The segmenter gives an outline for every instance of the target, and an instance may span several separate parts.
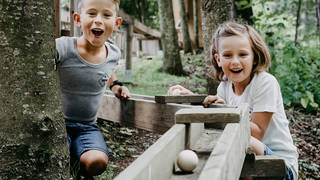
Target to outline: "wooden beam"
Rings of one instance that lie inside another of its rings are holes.
[[[221,123],[219,122],[226,123],[238,123],[240,120],[240,112],[238,108],[210,108],[196,107],[198,108],[186,109],[182,109],[176,112],[175,117],[175,122],[178,123]]]
[[[179,124],[175,125],[167,132],[155,143],[150,147],[137,159],[128,167],[117,176],[114,180],[157,180],[170,179],[174,166],[176,158],[180,151],[184,150],[185,140],[185,125]]]
[[[152,100],[145,100],[151,97],[146,97],[145,99],[139,98],[131,98],[127,100],[120,100],[113,95],[105,94],[102,103],[101,107],[98,113],[99,118],[115,122],[117,122],[143,129],[156,132],[163,133],[167,131],[171,127],[175,124],[174,116],[175,112],[183,108],[192,108],[195,106],[188,105],[168,103],[170,104],[159,104]]]
[[[241,173],[241,177],[251,176],[254,177],[262,177],[269,178],[274,177],[272,178],[279,177],[285,177],[286,173],[285,162],[284,160],[278,157],[272,156],[255,156],[255,159],[252,161],[246,159],[243,166]]]
[[[55,16],[55,37],[57,38],[61,36],[60,30],[61,32],[60,21],[60,0],[54,0],[54,4]]]
[[[155,96],[155,101],[158,103],[163,103],[161,104],[170,103],[202,103],[203,101],[207,96],[208,95],[187,95],[169,96],[165,96],[157,95],[159,96]]]
[[[136,20],[134,20],[134,31],[138,33],[144,34],[145,36],[149,36],[160,39],[161,37],[161,32],[158,31],[154,29],[148,27],[142,23]]]
[[[221,135],[210,156],[198,179],[199,180],[211,180],[234,179],[239,179],[241,172],[242,166],[245,160],[246,150],[248,146],[250,137],[249,114],[249,109],[248,105],[244,104],[239,108],[240,110],[241,118],[240,123],[231,123],[227,124]]]

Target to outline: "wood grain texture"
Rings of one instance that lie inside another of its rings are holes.
[[[249,143],[250,134],[249,119],[249,110],[248,105],[244,104],[239,108],[241,116],[241,119],[239,123],[228,123],[223,131],[221,136],[214,148],[198,180],[205,180],[212,179],[210,180],[233,179],[239,179],[241,172],[242,166],[244,162],[247,148]]]
[[[183,108],[191,108],[194,107],[190,105],[174,104],[173,103],[167,104],[162,104],[156,103],[152,100],[141,99],[143,98],[139,97],[139,99],[133,98],[126,100],[121,100],[117,98],[114,95],[106,94],[105,93],[101,107],[98,113],[99,118],[128,125],[146,130],[155,132],[164,133],[175,124],[174,118],[175,112]]]
[[[220,123],[218,122],[227,123],[236,123],[240,121],[240,113],[239,108],[210,108],[196,107],[198,108],[182,109],[176,112],[175,117],[176,124],[177,123]]]

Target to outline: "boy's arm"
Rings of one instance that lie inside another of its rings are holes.
[[[116,97],[121,98],[127,99],[131,97],[130,94],[130,93],[127,87],[123,86],[121,82],[117,80],[116,76],[113,72],[108,82],[107,81],[107,85],[113,93],[114,93]]]

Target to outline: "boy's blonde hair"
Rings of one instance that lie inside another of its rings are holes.
[[[214,57],[214,55],[218,53],[219,45],[219,39],[222,37],[239,36],[243,35],[247,36],[252,48],[254,54],[253,65],[251,76],[258,72],[267,71],[271,64],[271,59],[269,51],[266,45],[261,37],[251,26],[243,24],[240,24],[236,22],[226,22],[218,27],[217,31],[215,33],[212,41],[211,52],[211,60],[215,70],[214,74],[214,78],[218,81],[225,81],[227,80],[221,67],[218,66],[217,62]]]
[[[117,16],[119,11],[120,0],[111,0],[115,3],[116,7],[116,10]],[[83,6],[83,1],[85,0],[78,0],[78,10],[80,14],[81,12],[81,10]]]

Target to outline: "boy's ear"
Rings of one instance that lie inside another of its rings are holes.
[[[217,54],[214,54],[214,58],[216,61],[219,67],[221,67],[220,63],[220,59],[219,54],[215,53]]]
[[[76,24],[77,24],[80,29],[81,27],[81,21],[80,14],[76,13],[73,14],[73,19]]]
[[[114,30],[115,28],[116,30],[119,26],[120,28],[120,24],[121,25],[123,21],[122,17],[116,17],[115,24]]]

